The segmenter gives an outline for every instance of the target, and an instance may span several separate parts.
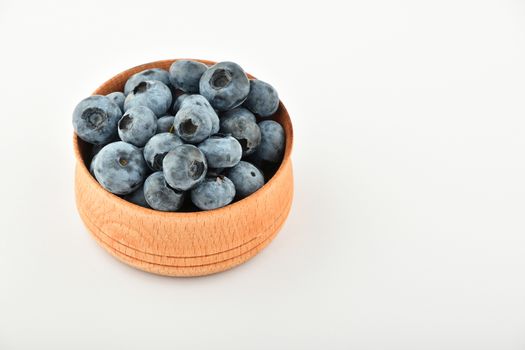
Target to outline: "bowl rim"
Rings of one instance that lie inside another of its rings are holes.
[[[279,109],[284,117],[288,119],[288,125],[283,126],[285,134],[285,148],[282,161],[277,170],[270,179],[258,190],[249,196],[220,208],[207,211],[183,212],[167,212],[143,207],[125,200],[119,196],[108,191],[101,186],[91,174],[82,156],[79,145],[80,139],[77,134],[73,131],[73,145],[75,157],[77,164],[76,169],[86,175],[92,185],[98,186],[97,190],[101,190],[104,196],[109,197],[124,206],[143,214],[153,214],[168,218],[185,218],[189,219],[199,217],[215,215],[221,215],[225,212],[239,208],[249,201],[255,201],[260,197],[265,195],[274,184],[279,176],[282,176],[291,161],[291,154],[293,146],[293,125],[288,112],[281,100],[279,100]],[[218,63],[213,61],[200,59],[188,58],[179,58],[175,59],[171,59],[155,61],[139,65],[125,70],[106,81],[95,90],[92,95],[100,94],[106,85],[110,84],[116,80],[121,81],[142,70],[153,68],[160,68],[171,64],[176,61],[183,60],[191,60],[201,62],[209,66]],[[246,73],[250,79],[256,79],[253,75]],[[269,118],[263,120],[273,120]]]

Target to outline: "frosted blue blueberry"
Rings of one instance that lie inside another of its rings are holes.
[[[90,164],[89,170],[92,176],[95,177],[94,170],[95,163],[98,152],[92,157]]]
[[[250,163],[245,161],[240,161],[237,165],[230,169],[227,174],[228,178],[232,181],[235,186],[236,194],[239,198],[245,198],[259,189],[264,185],[264,176],[260,170],[256,167]]]
[[[198,143],[210,136],[212,132],[212,124],[210,119],[189,109],[179,111],[175,117],[174,122],[174,132],[185,141],[191,143]]]
[[[149,108],[142,106],[137,106],[127,110],[118,123],[118,133],[122,141],[130,143],[138,147],[143,147],[153,135],[155,135],[157,127],[157,119],[154,113]]]
[[[211,135],[217,134],[220,130],[220,120],[217,113],[214,111],[216,113],[211,114],[210,116],[212,124],[212,126]]]
[[[220,129],[220,120],[216,110],[211,106],[207,99],[202,96],[203,95],[195,94],[193,95],[187,95],[181,102],[181,107],[184,106],[184,108],[192,108],[196,110],[200,110],[200,113],[207,115],[211,120],[212,124],[212,128],[211,135],[218,133]]]
[[[266,120],[258,123],[261,133],[261,141],[255,156],[261,160],[272,162],[279,162],[281,159],[284,151],[285,143],[285,135],[284,130],[280,124],[272,120]]]
[[[244,107],[238,107],[233,109],[226,111],[221,114],[221,119],[225,120],[228,119],[237,119],[242,120],[246,122],[251,122],[256,123],[256,117],[251,111]]]
[[[231,203],[235,196],[235,186],[231,180],[224,176],[219,176],[215,177],[209,177],[205,179],[191,191],[191,199],[194,205],[203,210],[210,210],[223,207]]]
[[[191,95],[184,99],[179,110],[175,116],[174,125],[175,133],[185,141],[192,143],[199,143],[214,133],[214,131],[219,129],[219,118],[207,100],[202,95]]]
[[[235,166],[241,159],[242,155],[242,148],[239,142],[232,136],[215,135],[207,139],[198,145],[198,148],[204,153],[209,167],[214,168],[227,168]]]
[[[158,171],[150,175],[146,180],[144,184],[144,194],[146,202],[154,209],[162,211],[178,211],[184,202],[184,192],[170,187],[166,181],[162,171]]]
[[[136,86],[145,81],[150,80],[154,80],[159,81],[163,83],[168,86],[170,85],[170,81],[169,72],[163,69],[157,68],[153,68],[151,69],[147,69],[143,71],[137,73],[133,75],[129,78],[125,84],[124,90],[124,94],[127,95],[134,90]]]
[[[92,174],[94,178],[94,167],[95,159],[97,155],[103,147],[104,147],[109,143],[119,141],[120,141],[117,134],[116,136],[112,141],[105,144],[94,145],[92,146],[90,154],[91,154],[90,170],[91,176]]]
[[[187,144],[184,144],[172,150],[164,157],[163,164],[163,170],[167,183],[173,188],[184,191],[192,188],[204,179],[208,168],[206,159],[203,153],[195,146]]]
[[[181,105],[184,100],[189,96],[191,95],[187,94],[182,94],[175,98],[173,103],[172,110],[172,114],[176,114],[180,108]]]
[[[106,96],[111,100],[118,105],[122,112],[124,108],[125,95],[121,92],[117,91],[118,92],[114,92],[107,95]]]
[[[144,106],[149,108],[159,117],[165,115],[172,103],[172,96],[171,91],[167,85],[159,81],[149,80],[139,83],[127,96],[124,103],[124,112],[131,108],[139,106]]]
[[[144,186],[140,186],[138,189],[133,192],[129,194],[124,196],[123,199],[135,204],[146,208],[150,208],[150,207],[145,198],[144,191]]]
[[[162,117],[157,120],[157,134],[167,132],[169,132],[173,131],[174,116],[167,115]]]
[[[76,134],[84,141],[94,144],[105,144],[113,140],[117,134],[117,125],[118,121],[122,115],[120,108],[112,101],[108,97],[99,95],[93,95],[81,101],[75,108],[73,112],[73,124]]]
[[[199,82],[201,77],[208,67],[203,63],[195,61],[189,60],[176,60],[170,67],[169,71],[171,84],[176,88],[183,91],[187,93],[199,93]]]
[[[256,122],[255,116],[248,110],[242,107],[238,107],[224,113],[220,120],[220,132],[226,134],[230,134],[239,141],[243,150],[243,156],[253,154],[261,142],[261,132]]]
[[[268,117],[275,113],[279,106],[279,98],[276,90],[269,84],[260,80],[250,80],[250,91],[243,105],[254,113],[262,117]]]
[[[148,168],[142,154],[141,150],[131,144],[121,141],[117,141],[107,145],[96,155],[93,167],[93,171],[96,179],[106,190],[115,194],[122,195],[128,194],[139,188],[142,184],[148,172]]]
[[[221,62],[212,66],[205,71],[200,80],[199,87],[200,94],[206,98],[214,108],[220,111],[225,111],[236,107],[242,104],[248,95],[250,87],[249,81],[243,69],[235,63],[231,62]]]
[[[144,157],[148,165],[152,170],[157,171],[162,170],[163,159],[168,152],[183,144],[183,141],[179,137],[172,133],[167,132],[154,135],[146,144],[143,151],[144,153]]]

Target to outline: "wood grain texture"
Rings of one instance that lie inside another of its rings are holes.
[[[241,255],[256,247],[264,241],[274,232],[275,228],[285,221],[287,216],[289,207],[292,203],[288,203],[287,210],[278,217],[275,222],[268,227],[257,237],[237,247],[219,253],[207,255],[191,257],[185,257],[167,256],[147,253],[114,240],[111,236],[101,230],[92,223],[86,220],[86,225],[93,234],[97,235],[98,239],[116,250],[132,257],[145,261],[158,264],[178,266],[187,265],[198,265],[215,263]]]
[[[192,277],[208,275],[228,270],[241,264],[253,257],[268,245],[275,237],[284,223],[277,227],[273,230],[271,235],[258,245],[252,249],[238,256],[226,260],[211,264],[207,264],[188,266],[176,266],[157,264],[141,260],[130,256],[124,252],[119,251],[107,245],[90,231],[93,237],[99,244],[103,248],[116,258],[134,268],[148,272],[160,275],[176,277]]]
[[[82,219],[88,229],[99,244],[119,259],[137,268],[154,273],[172,276],[195,276],[213,273],[228,269],[249,259],[269,243],[286,220],[293,199],[293,176],[290,156],[292,148],[293,134],[291,122],[284,106],[281,102],[275,119],[284,126],[286,137],[286,145],[283,161],[276,173],[259,191],[244,199],[220,209],[204,212],[179,213],[175,212],[161,212],[141,207],[128,202],[102,188],[89,172],[85,162],[88,158],[90,146],[75,136],[74,146],[77,163],[75,177],[75,189],[77,208]],[[144,69],[156,67],[167,69],[174,60],[165,60],[142,65],[123,72],[108,81],[96,90],[94,94],[107,94],[114,91],[121,91],[129,76]],[[200,60],[208,65],[214,62]]]

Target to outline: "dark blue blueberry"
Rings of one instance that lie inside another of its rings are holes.
[[[114,92],[107,95],[106,96],[111,100],[118,105],[122,112],[124,109],[124,105],[125,97],[126,97],[122,92],[116,91],[118,92]]]
[[[203,210],[210,210],[223,207],[231,203],[235,196],[235,186],[231,180],[224,176],[220,176],[216,177],[209,177],[205,179],[191,191],[191,200],[197,207]]]
[[[170,79],[172,86],[187,93],[199,93],[199,82],[201,77],[208,67],[203,63],[195,61],[187,60],[178,60],[173,63],[169,69]]]
[[[249,93],[250,85],[249,81],[243,69],[235,63],[231,62],[220,62],[207,69],[202,76],[199,84],[200,92],[211,104],[215,108],[220,111],[225,111],[236,107],[242,104]]]
[[[149,108],[142,106],[137,106],[127,110],[118,123],[118,133],[122,141],[130,143],[138,147],[143,147],[153,135],[155,135],[157,127],[157,119],[154,113]]]
[[[124,110],[126,111],[131,108],[139,106],[144,106],[150,108],[155,114],[158,117],[165,115],[172,103],[172,96],[171,91],[167,85],[159,81],[148,80],[139,83],[127,96],[124,103]]]
[[[141,150],[131,144],[121,141],[107,144],[97,155],[94,164],[94,173],[96,178],[101,185],[110,192],[120,195],[128,194],[139,188],[142,184],[148,172],[148,168]]]
[[[127,95],[136,88],[136,86],[143,82],[147,80],[154,80],[159,81],[163,83],[169,87],[170,83],[169,72],[163,69],[157,68],[153,68],[151,69],[147,69],[143,71],[137,73],[131,76],[127,81],[124,88],[124,94]]]
[[[262,117],[266,117],[270,116],[276,112],[278,108],[279,104],[279,98],[276,90],[269,84],[260,80],[250,80],[250,91],[248,95],[246,100],[243,105],[254,113]]]
[[[272,120],[266,120],[258,123],[261,133],[261,141],[255,155],[258,159],[271,162],[279,162],[281,159],[284,151],[285,143],[285,135],[284,130],[280,124]]]
[[[180,108],[181,105],[184,100],[189,96],[191,96],[188,94],[184,94],[180,95],[174,100],[172,108],[172,114],[176,114]]]
[[[73,114],[73,124],[76,134],[84,141],[94,144],[104,144],[109,142],[115,138],[117,134],[117,125],[118,121],[122,115],[120,108],[112,101],[108,97],[99,95],[94,95],[82,100],[75,108]]]
[[[144,153],[144,157],[148,165],[152,170],[157,171],[162,170],[163,159],[167,153],[177,147],[183,144],[183,141],[179,137],[172,133],[167,132],[154,135],[146,144],[143,151]]]
[[[240,161],[237,165],[230,169],[227,175],[230,180],[234,183],[237,196],[240,198],[245,198],[259,189],[264,185],[264,176],[260,170],[256,167],[250,163],[244,161]]]
[[[248,110],[242,107],[238,107],[223,114],[220,120],[220,132],[226,134],[230,134],[239,141],[243,150],[243,156],[249,155],[255,152],[261,141],[261,133],[259,127],[256,123],[255,116]]]
[[[183,100],[180,108],[175,117],[174,123],[175,133],[187,142],[194,143],[199,143],[213,134],[216,129],[218,132],[219,120],[217,115],[206,99],[200,95],[191,95]]]
[[[174,116],[167,115],[162,117],[157,120],[157,134],[166,132],[170,132],[174,131],[173,127],[174,121]]]
[[[123,199],[135,204],[146,208],[150,208],[150,207],[145,198],[144,191],[144,186],[140,186],[138,189],[133,192],[129,194],[124,196]]]
[[[164,157],[163,164],[163,170],[167,183],[173,188],[184,191],[192,188],[204,179],[207,171],[207,162],[204,154],[195,146],[187,144],[176,147]]]
[[[159,171],[150,175],[146,180],[144,184],[144,194],[146,202],[154,209],[162,211],[178,211],[184,202],[184,192],[171,188],[166,181],[163,172]]]
[[[212,136],[198,145],[198,148],[204,153],[209,167],[216,168],[227,168],[235,166],[241,159],[242,155],[242,148],[239,142],[234,137],[227,135],[228,136],[216,135],[217,136]]]

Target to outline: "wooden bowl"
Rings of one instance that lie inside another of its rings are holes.
[[[285,222],[291,206],[293,195],[293,181],[291,156],[293,137],[292,123],[284,106],[281,102],[274,118],[285,129],[286,143],[283,161],[271,179],[258,191],[246,198],[216,210],[199,212],[162,212],[144,208],[126,201],[102,188],[89,172],[87,164],[90,160],[91,146],[74,135],[74,144],[76,160],[75,185],[76,202],[79,213],[85,225],[97,242],[116,258],[136,268],[153,273],[171,276],[198,276],[220,272],[241,264],[255,255],[270,243]],[[129,69],[117,75],[98,88],[94,93],[104,95],[116,91],[122,91],[125,83],[131,75],[148,68],[159,68],[168,69],[175,60],[164,60],[146,64]],[[198,60],[209,65],[215,62]]]

